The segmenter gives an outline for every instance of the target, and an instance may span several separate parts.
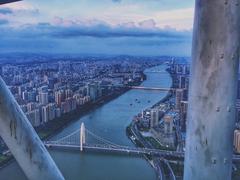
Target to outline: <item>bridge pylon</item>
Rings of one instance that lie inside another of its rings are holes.
[[[84,123],[82,123],[80,129],[80,151],[83,151],[83,146],[86,142],[85,127]]]

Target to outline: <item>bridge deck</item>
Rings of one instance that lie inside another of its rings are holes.
[[[126,147],[125,146],[121,147],[117,147],[101,145],[94,145],[86,144],[83,146],[83,150],[86,152],[91,151],[95,152],[110,153],[114,153],[134,155],[145,155],[158,156],[172,158],[180,159],[184,159],[184,153],[182,152],[170,151],[155,149],[144,148]],[[45,142],[45,146],[50,149],[58,149],[73,150],[80,151],[80,145],[64,144],[58,144],[50,142]],[[234,155],[233,157],[233,161],[235,162],[239,162],[240,160],[240,156],[238,155]]]
[[[172,90],[172,91],[176,89],[172,88],[166,88],[156,87],[152,87],[138,86],[127,86],[132,89],[147,90],[151,90],[164,91],[168,91]]]

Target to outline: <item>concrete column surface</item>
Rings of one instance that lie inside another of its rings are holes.
[[[17,103],[15,99],[6,85],[4,81],[0,77],[0,135],[9,148],[18,163],[24,172],[28,179],[33,180],[64,180],[64,179],[61,173],[58,169],[42,142],[36,133],[34,129]]]
[[[240,0],[196,0],[195,9],[195,17],[193,34],[192,57],[190,86],[189,93],[189,103],[187,121],[187,130],[184,175],[184,180],[226,180],[231,179],[232,158],[233,144],[233,134],[235,122],[235,110],[237,86],[239,57],[240,33]]]

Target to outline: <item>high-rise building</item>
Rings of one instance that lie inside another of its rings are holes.
[[[31,102],[27,104],[27,111],[29,112],[34,110],[35,108],[36,110],[36,104]]]
[[[48,112],[49,110],[48,115],[49,120],[51,120],[55,119],[56,115],[55,112],[55,108],[56,108],[54,103],[50,103],[49,105],[48,103]]]
[[[187,114],[188,102],[186,101],[181,101],[180,116],[180,126],[182,131],[185,132],[186,130],[186,124]]]
[[[156,107],[156,109],[152,109],[151,112],[150,127],[153,128],[158,126],[159,118],[159,111]]]
[[[176,91],[176,95],[175,108],[178,110],[180,110],[181,102],[183,99],[183,89],[177,89]]]
[[[92,101],[96,101],[98,97],[98,84],[96,83],[91,83],[89,84],[88,85],[88,94],[90,97]]]
[[[240,79],[238,79],[237,93],[237,99],[240,99]]]
[[[236,104],[236,122],[239,123],[240,121],[240,99],[237,99]]]
[[[48,102],[48,93],[46,92],[40,92],[39,95],[39,102],[41,105],[45,105],[48,104],[49,100]]]
[[[23,76],[21,75],[15,75],[13,78],[13,83],[17,85],[24,83],[23,82]]]
[[[27,102],[28,102],[28,92],[26,91],[25,90],[22,94],[22,99]]]
[[[42,123],[47,123],[48,121],[48,107],[46,106],[42,106],[41,111]]]
[[[234,147],[236,152],[239,153],[240,153],[240,130],[235,130],[234,133]]]
[[[25,88],[22,86],[18,86],[18,95],[22,97],[22,94]]]
[[[2,66],[0,64],[0,76],[4,75],[3,74]]]
[[[58,106],[62,105],[61,104],[65,99],[65,95],[63,90],[58,90],[60,91],[56,91],[55,94],[55,101],[57,105]]]
[[[45,75],[43,77],[43,82],[48,82],[48,77],[49,76]]]
[[[20,106],[22,110],[22,111],[26,113],[27,111],[27,105],[23,104],[25,105],[20,105]]]
[[[36,92],[35,91],[31,91],[29,92],[28,93],[28,98],[29,102],[36,102]]]
[[[55,114],[57,118],[61,116],[61,109],[60,108],[56,108],[55,110]]]
[[[48,86],[46,85],[39,87],[38,90],[40,92],[47,92],[48,90]]]
[[[240,122],[240,79],[238,79],[237,93],[237,97],[236,110],[236,121],[239,122]]]
[[[73,94],[72,90],[68,89],[66,89],[65,92],[65,98],[68,99],[66,98],[70,98],[74,95]]]
[[[40,126],[40,114],[39,109],[36,109],[32,111],[26,113],[26,115],[28,119],[34,127],[36,127]]]
[[[173,116],[170,114],[166,114],[163,119],[164,119],[164,133],[167,134],[172,134],[173,132]]]
[[[51,103],[49,104],[48,104],[44,106],[42,106],[42,122],[45,123],[49,121],[54,119],[56,116],[55,112],[56,106],[55,108],[55,103]]]
[[[183,75],[179,76],[179,78],[178,83],[179,81],[178,87],[181,89],[188,89],[189,83],[189,77],[185,75]]]
[[[188,101],[188,89],[183,89],[183,95],[182,100],[184,101]]]
[[[183,74],[182,76],[179,76],[179,86],[177,87],[181,88],[185,88],[186,82],[186,78]]]
[[[177,69],[176,67],[177,74],[182,74],[183,72],[183,68],[181,64],[177,64]]]

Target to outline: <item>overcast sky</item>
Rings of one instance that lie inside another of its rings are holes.
[[[92,54],[115,54],[138,55],[166,55],[189,56],[191,47],[191,37],[194,9],[194,0],[26,0],[24,1],[0,6],[0,53],[11,52],[30,52],[39,53],[43,52],[54,53],[69,53]]]

